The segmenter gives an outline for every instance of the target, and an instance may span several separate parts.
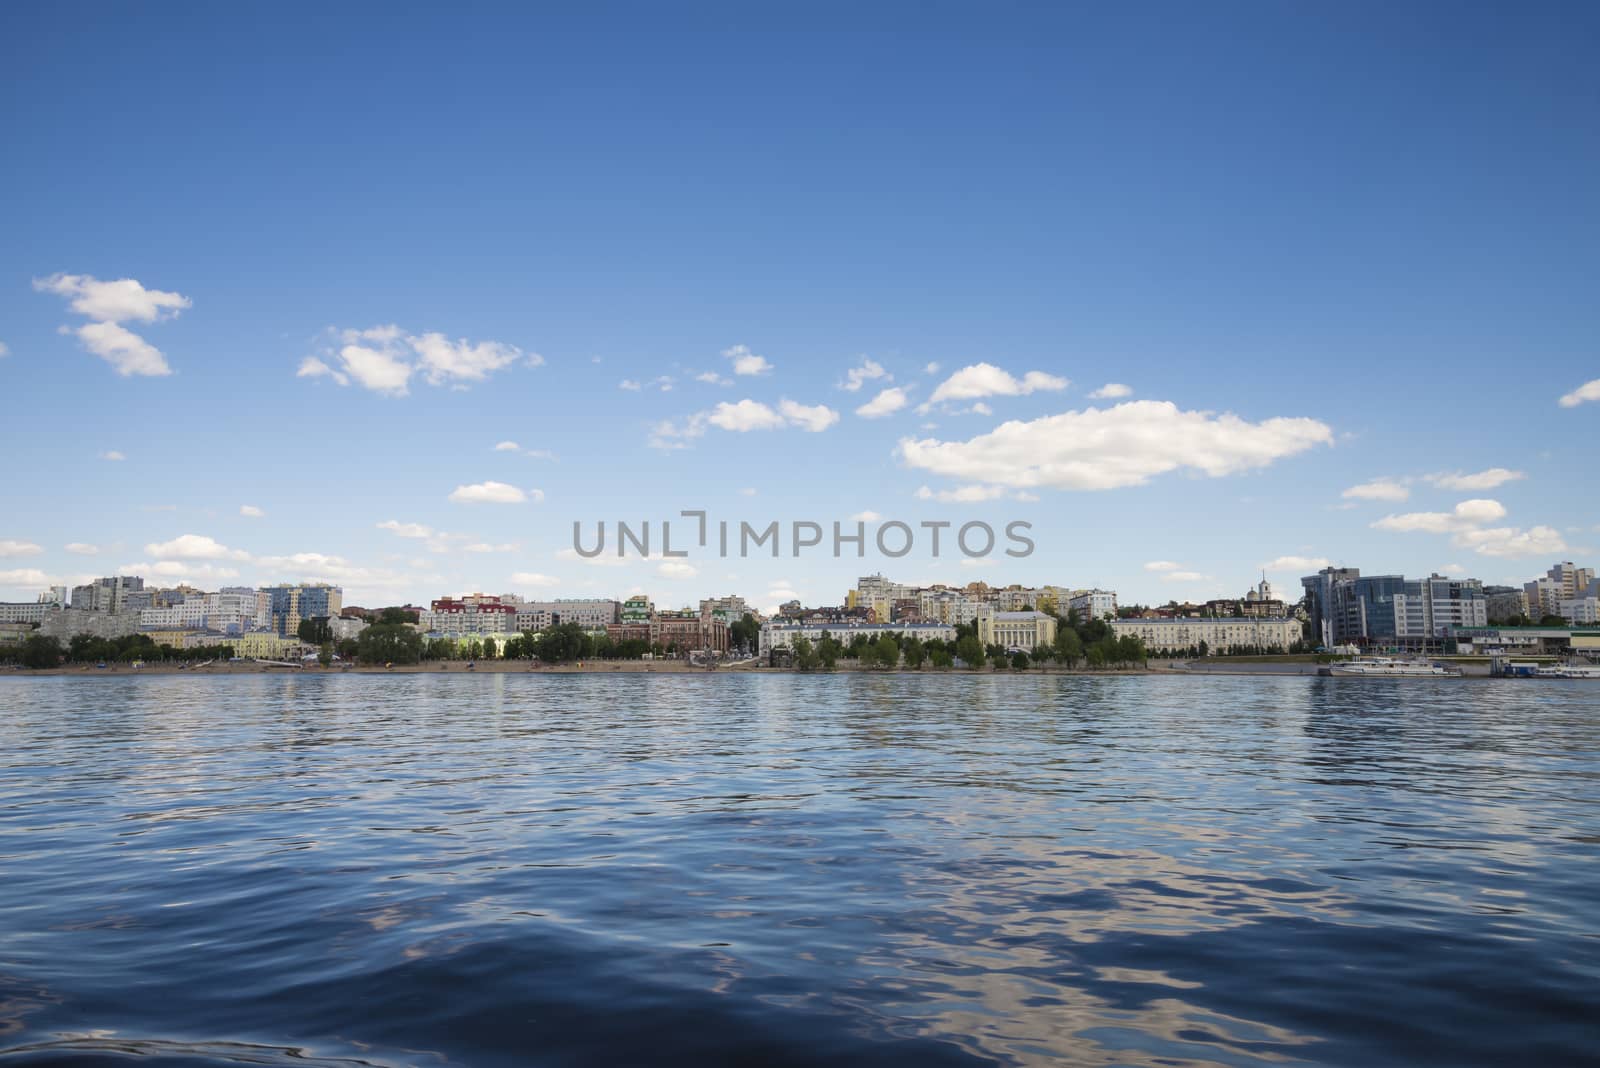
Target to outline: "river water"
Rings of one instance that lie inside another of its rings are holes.
[[[1583,683],[1352,679],[869,675],[864,676],[455,675],[0,678],[0,1062],[22,1064],[719,1065],[885,1064],[1188,1065],[1578,1064],[1600,1057],[1600,689]]]

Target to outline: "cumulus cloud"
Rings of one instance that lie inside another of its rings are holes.
[[[681,561],[674,560],[663,562],[657,566],[657,573],[660,577],[673,580],[690,578],[698,575],[698,569],[692,565]]]
[[[180,293],[148,289],[132,278],[103,281],[90,276],[59,273],[32,281],[36,291],[51,293],[68,298],[70,309],[92,321],[76,328],[63,327],[61,331],[75,334],[87,350],[105,360],[122,376],[162,376],[171,374],[171,369],[160,351],[121,324],[128,321],[153,323],[174,317],[192,305],[190,299]]]
[[[76,555],[96,555],[101,551],[99,546],[89,543],[73,542],[65,545],[64,548],[66,552]]]
[[[871,510],[865,510],[855,514],[850,517],[852,521],[871,522],[876,522],[882,518],[880,514]]]
[[[1182,570],[1183,565],[1177,562],[1162,560],[1146,562],[1143,566],[1144,570],[1151,572],[1174,572]]]
[[[950,401],[974,400],[985,397],[1026,395],[1039,391],[1057,391],[1065,389],[1069,383],[1067,379],[1040,371],[1029,371],[1020,379],[994,365],[984,362],[968,366],[956,372],[938,386],[929,400],[929,405]]]
[[[240,506],[239,513],[242,517],[257,518],[265,517],[265,511],[259,507],[246,504]]]
[[[1450,512],[1416,512],[1387,516],[1372,523],[1374,529],[1403,532],[1449,533],[1479,526],[1503,518],[1508,512],[1499,502],[1488,499],[1474,499],[1461,502]]]
[[[115,450],[108,450],[100,453],[99,458],[103,460],[115,462],[125,461],[126,457],[122,452]]]
[[[1442,473],[1429,476],[1429,480],[1439,488],[1461,491],[1481,491],[1494,489],[1508,482],[1525,479],[1525,472],[1496,467],[1475,473]]]
[[[1453,544],[1462,548],[1468,548],[1482,555],[1497,557],[1514,557],[1547,556],[1566,552],[1569,548],[1558,531],[1548,526],[1537,525],[1528,529],[1506,527],[1468,530],[1457,533],[1452,539]]]
[[[526,587],[547,588],[559,585],[559,579],[552,576],[536,572],[515,572],[510,577],[512,584],[518,586]]]
[[[1586,402],[1600,401],[1600,378],[1589,381],[1561,397],[1559,401],[1560,406],[1569,408],[1574,407]]]
[[[925,364],[923,368],[923,372],[928,375],[934,375],[940,372],[941,366],[940,362],[932,361]]]
[[[969,484],[950,489],[936,491],[927,486],[920,487],[916,492],[917,498],[925,500],[935,500],[947,503],[973,503],[998,499],[1006,496],[1008,491],[1002,486],[991,485]]]
[[[618,388],[625,391],[638,392],[642,390],[642,383],[637,380],[629,379],[624,379],[619,382]]]
[[[722,429],[737,432],[776,429],[785,426],[785,418],[766,404],[749,399],[744,399],[735,403],[723,402],[716,405],[706,417],[707,422]]]
[[[785,399],[780,401],[779,410],[789,422],[808,432],[821,432],[839,421],[840,417],[838,412],[821,404],[809,406]]]
[[[741,433],[755,431],[778,430],[792,425],[813,432],[819,432],[839,421],[839,413],[823,405],[807,406],[785,399],[775,408],[765,403],[746,398],[736,402],[721,402],[711,409],[695,413],[679,421],[666,420],[656,423],[651,430],[649,441],[651,447],[663,450],[683,449],[705,434],[708,427]]]
[[[897,452],[908,466],[963,481],[997,483],[1020,489],[1104,490],[1144,484],[1157,475],[1185,468],[1214,478],[1266,466],[1319,445],[1332,445],[1334,435],[1327,425],[1309,418],[1271,418],[1255,424],[1231,414],[1181,410],[1172,402],[1132,401],[1104,409],[1091,408],[1025,421],[1007,421],[989,433],[964,441],[902,439]]]
[[[145,546],[145,552],[153,558],[175,560],[250,560],[250,554],[242,550],[231,549],[208,536],[185,534],[166,542],[150,543]]]
[[[722,386],[732,386],[733,380],[722,375],[715,371],[706,371],[694,375],[694,380],[704,383]]]
[[[773,365],[762,356],[754,353],[746,345],[738,344],[722,351],[722,356],[732,362],[734,374],[741,376],[750,376],[766,374],[774,369]]]
[[[1160,581],[1178,583],[1191,583],[1205,581],[1210,577],[1201,573],[1188,570],[1178,570],[1162,574]]]
[[[377,523],[376,528],[390,531],[398,536],[405,538],[424,539],[432,537],[434,533],[432,529],[424,524],[399,521],[392,519]]]
[[[478,503],[511,504],[523,503],[529,499],[529,495],[519,488],[508,484],[496,481],[486,481],[481,483],[460,485],[449,496],[449,500],[459,503]],[[535,500],[542,500],[543,496],[542,491],[534,490]]]
[[[520,451],[520,447],[517,442],[508,440],[499,442],[493,447],[494,451],[503,451],[516,452]]]
[[[1410,489],[1399,481],[1391,478],[1382,478],[1348,488],[1340,495],[1346,499],[1393,501],[1403,501],[1410,497]]]
[[[40,554],[44,551],[41,546],[34,543],[13,539],[0,539],[0,557],[34,555]]]
[[[1130,396],[1133,392],[1130,386],[1119,383],[1108,383],[1089,394],[1091,399],[1118,399]]]
[[[152,576],[169,581],[198,583],[208,581],[235,579],[241,574],[237,568],[190,560],[161,560],[125,564],[118,568],[118,574]]]
[[[906,407],[909,402],[906,389],[902,387],[892,387],[880,391],[874,398],[855,409],[856,414],[864,418],[879,418],[887,416]]]
[[[45,587],[53,584],[50,576],[40,569],[32,568],[0,570],[0,587]]]
[[[1268,572],[1294,572],[1303,574],[1331,566],[1328,558],[1297,555],[1283,555],[1262,564],[1261,569]]]
[[[739,489],[739,492],[742,496],[753,497],[757,495],[757,490],[753,487],[744,487]]]
[[[461,551],[478,554],[490,554],[517,551],[518,545],[514,543],[490,543],[481,541],[466,544],[461,547]]]
[[[303,357],[296,372],[297,377],[328,377],[341,386],[354,384],[371,391],[390,396],[406,396],[413,374],[434,386],[456,386],[485,380],[493,373],[520,361],[535,367],[545,362],[538,353],[527,353],[515,346],[492,340],[474,342],[464,338],[453,340],[438,332],[409,335],[397,325],[389,324],[367,328],[329,331],[330,343],[322,354]]]
[[[1497,500],[1475,499],[1461,502],[1450,512],[1422,512],[1388,516],[1371,524],[1374,528],[1398,532],[1417,532],[1452,535],[1452,544],[1486,556],[1501,557],[1519,557],[1549,555],[1567,551],[1568,547],[1558,531],[1548,526],[1538,525],[1525,529],[1514,527],[1487,527],[1506,516],[1506,510]]]
[[[873,360],[863,357],[862,365],[847,370],[845,381],[839,384],[839,388],[852,392],[858,392],[867,381],[881,380],[892,381],[894,377],[883,366]]]

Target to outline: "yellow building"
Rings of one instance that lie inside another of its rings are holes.
[[[1018,649],[1029,651],[1039,646],[1053,645],[1057,629],[1057,619],[1045,613],[1036,611],[1003,612],[981,611],[977,618],[978,639],[985,645],[999,645],[1007,649]]]
[[[294,638],[280,637],[272,632],[252,632],[237,637],[227,638],[224,643],[233,647],[234,655],[245,658],[276,660],[299,660],[304,653],[313,649]]]

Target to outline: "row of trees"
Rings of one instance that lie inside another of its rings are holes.
[[[916,671],[926,663],[937,669],[951,669],[958,662],[973,671],[990,665],[997,670],[1023,670],[1052,661],[1070,670],[1081,661],[1092,669],[1141,665],[1148,659],[1142,640],[1133,636],[1116,637],[1102,620],[1080,625],[1074,616],[1059,618],[1055,642],[1029,651],[1008,650],[996,644],[984,645],[978,637],[975,623],[956,626],[957,637],[952,641],[927,640],[883,634],[871,639],[860,633],[851,635],[848,645],[826,631],[816,643],[798,636],[791,651],[794,665],[801,671],[833,670],[840,659],[851,659],[866,667],[889,669],[903,666]]]
[[[228,658],[233,655],[232,647],[226,644],[180,649],[167,644],[157,644],[146,634],[133,634],[115,638],[101,638],[86,634],[75,635],[64,648],[56,637],[34,633],[17,645],[0,646],[0,662],[17,663],[30,668],[50,668],[65,663],[129,663],[137,661],[189,663]]]

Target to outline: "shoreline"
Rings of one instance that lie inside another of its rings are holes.
[[[568,675],[572,674],[749,675],[887,675],[1105,677],[1153,676],[1182,677],[1315,678],[1321,665],[1292,663],[1194,665],[1183,661],[1153,662],[1145,667],[1114,669],[1065,669],[1057,666],[1004,669],[872,667],[842,664],[831,671],[802,672],[792,667],[775,668],[745,664],[708,667],[681,661],[604,661],[546,665],[525,661],[479,661],[470,669],[465,663],[433,661],[389,667],[368,665],[328,666],[313,664],[298,667],[254,663],[219,663],[196,668],[167,664],[152,664],[137,668],[122,663],[101,668],[77,665],[38,669],[0,669],[0,678],[46,677],[237,676],[288,674],[304,676],[383,675]],[[1486,667],[1481,673],[1465,669],[1462,675],[1439,678],[1478,680],[1490,679]]]

